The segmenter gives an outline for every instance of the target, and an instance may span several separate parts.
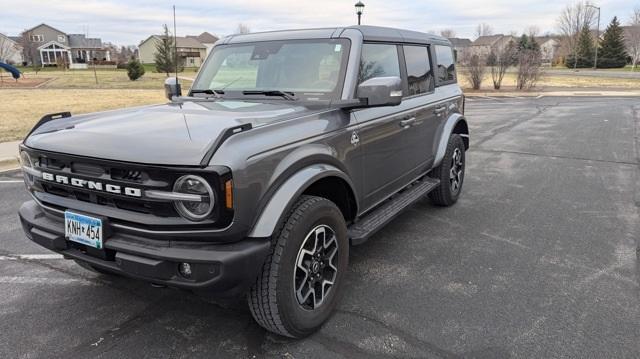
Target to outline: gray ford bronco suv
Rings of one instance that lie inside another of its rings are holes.
[[[469,146],[468,127],[464,117],[464,97],[456,81],[454,54],[450,42],[444,38],[417,32],[370,26],[282,31],[229,36],[217,42],[187,94],[182,95],[179,84],[172,77],[165,82],[169,103],[74,116],[66,112],[44,116],[19,147],[26,186],[32,197],[18,212],[27,238],[94,271],[132,277],[158,284],[221,297],[246,295],[251,312],[260,326],[284,336],[302,337],[311,333],[330,317],[344,287],[350,246],[360,244],[414,202],[428,196],[436,205],[449,206],[458,200],[464,179],[465,153]]]

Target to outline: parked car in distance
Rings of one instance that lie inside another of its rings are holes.
[[[344,289],[350,246],[362,243],[413,203],[427,196],[437,205],[452,206],[461,194],[469,135],[464,113],[464,96],[456,80],[454,56],[450,42],[439,36],[404,30],[369,26],[282,31],[229,36],[218,41],[200,70],[189,92],[183,96],[175,79],[169,78],[165,85],[169,103],[74,116],[66,113],[45,116],[22,142],[20,155],[26,186],[33,199],[23,204],[18,213],[28,238],[96,272],[124,275],[154,283],[221,297],[245,295],[255,320],[269,331],[297,339],[315,331],[330,317]]]

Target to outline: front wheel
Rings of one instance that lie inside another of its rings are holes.
[[[449,139],[444,157],[440,165],[431,172],[430,176],[440,180],[440,185],[429,194],[430,199],[437,205],[442,206],[451,206],[456,202],[461,192],[464,179],[465,169],[465,145],[460,135],[456,134],[452,134]]]
[[[323,198],[311,196],[302,196],[297,202],[274,238],[271,254],[266,259],[262,271],[248,295],[248,303],[253,317],[261,326],[270,331],[285,336],[296,338],[304,337],[316,331],[330,316],[337,304],[348,263],[349,244],[346,225],[341,212],[333,202]]]

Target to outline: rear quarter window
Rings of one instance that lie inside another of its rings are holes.
[[[456,81],[455,68],[455,62],[453,53],[452,48],[448,46],[436,45],[435,47],[437,64],[436,75],[438,80],[438,84],[442,85],[443,84],[453,83]]]

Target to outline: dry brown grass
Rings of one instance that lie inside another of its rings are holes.
[[[129,89],[125,90],[115,89],[46,89],[8,90],[0,90],[0,133],[0,142],[21,139],[44,114],[66,111],[70,111],[75,114],[164,102],[166,101],[162,89],[151,90]]]
[[[614,78],[604,77],[570,76],[554,74],[552,71],[548,71],[537,83],[533,90],[550,87],[561,88],[584,89],[588,88],[591,89],[595,88],[604,89],[624,89],[635,90],[640,89],[640,81],[637,79]],[[516,74],[512,73],[507,73],[504,78],[502,85],[505,90],[513,90],[516,82]],[[484,78],[481,89],[484,90],[493,90],[493,87],[490,72]],[[466,89],[472,88],[466,79],[460,72],[458,78],[461,86]]]
[[[50,80],[39,88],[66,89],[77,89],[81,88],[94,89],[157,89],[162,92],[164,82],[167,77],[164,73],[146,72],[143,77],[135,81],[128,80],[126,71],[122,70],[98,70],[94,76],[94,71],[88,70],[70,70],[66,71],[50,70],[37,72],[28,72],[24,73],[24,78],[20,81],[35,81],[43,79]],[[195,73],[180,73],[181,78],[189,77],[191,78],[195,77]],[[182,80],[183,88],[187,88],[191,85],[191,81]],[[98,79],[98,83],[96,85],[96,75]]]

